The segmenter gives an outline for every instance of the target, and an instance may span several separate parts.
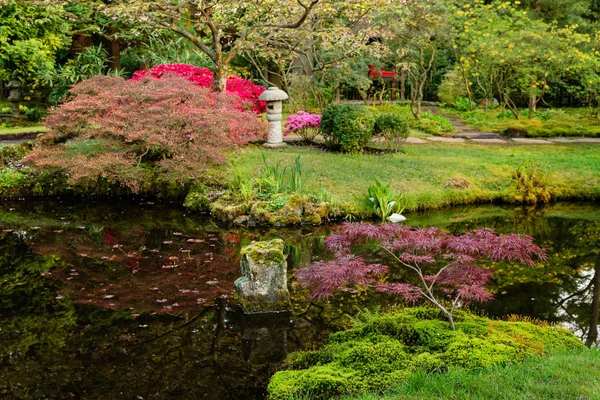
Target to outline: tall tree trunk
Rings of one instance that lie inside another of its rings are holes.
[[[227,79],[229,74],[229,70],[228,65],[223,65],[223,63],[217,62],[216,64],[215,62],[214,81],[213,83],[215,91],[220,92],[225,92],[227,85]]]
[[[406,99],[405,92],[406,94],[406,84],[405,80],[406,80],[405,74],[405,70],[403,69],[401,69],[400,74],[400,99],[401,101],[405,101]]]
[[[110,40],[110,62],[109,66],[112,71],[121,71],[120,43],[118,38],[114,38]]]
[[[537,102],[536,95],[532,93],[533,94],[530,94],[528,111],[529,111],[528,117],[529,119],[533,118],[533,112],[537,111],[536,110],[536,106]]]
[[[598,339],[598,328],[600,313],[600,251],[596,257],[595,266],[595,273],[593,278],[592,307],[592,312],[590,320],[590,326],[588,334],[586,340],[586,346],[591,347]]]
[[[114,71],[119,71],[121,70],[121,66],[120,47],[119,39],[115,38],[116,39],[111,40],[110,47],[110,69]]]

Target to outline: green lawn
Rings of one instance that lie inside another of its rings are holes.
[[[439,208],[444,206],[503,200],[513,202],[516,191],[515,171],[520,168],[528,168],[535,171],[539,185],[544,186],[553,200],[566,199],[600,199],[600,146],[592,144],[521,145],[511,144],[496,146],[469,144],[452,144],[431,143],[424,145],[404,145],[404,153],[381,155],[357,155],[335,154],[298,146],[288,146],[285,150],[269,151],[259,146],[246,147],[235,154],[235,161],[226,168],[228,178],[257,179],[263,166],[262,153],[271,165],[281,160],[282,165],[291,165],[298,154],[307,178],[306,191],[310,193],[326,192],[335,204],[358,205],[367,192],[367,188],[374,183],[376,177],[407,196],[409,209]]]
[[[27,133],[38,132],[44,132],[48,130],[45,126],[37,125],[36,126],[18,127],[4,128],[0,128],[0,136],[10,134],[10,135],[15,134]]]
[[[458,370],[443,374],[428,374],[421,372],[411,375],[409,379],[396,388],[390,388],[387,393],[345,398],[345,400],[384,400],[399,399],[414,400],[418,399],[445,400],[453,399],[468,400],[517,399],[521,400],[534,399],[544,400],[551,399],[570,400],[595,400],[600,399],[600,350],[582,350],[568,353],[558,353],[539,358],[531,358],[523,363],[485,369],[477,371]]]

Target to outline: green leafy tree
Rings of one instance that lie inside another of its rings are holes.
[[[576,32],[574,27],[559,28],[556,24],[532,19],[525,12],[508,2],[497,2],[487,5],[477,1],[473,5],[467,4],[455,9],[454,29],[457,33],[454,46],[457,54],[457,69],[462,74],[466,89],[472,101],[476,90],[482,93],[487,103],[497,94],[503,105],[509,109],[517,119],[520,115],[518,105],[523,99],[527,99],[530,117],[553,83],[575,70],[581,72],[583,62],[592,56],[585,49],[591,37]]]
[[[276,0],[208,0],[161,0],[149,2],[139,0],[131,1],[117,0],[106,6],[105,11],[114,17],[139,22],[158,29],[168,29],[187,39],[208,56],[213,61],[215,78],[214,83],[216,91],[224,92],[231,62],[234,57],[252,48],[257,41],[268,41],[283,31],[301,27],[318,4],[319,0],[280,1]]]
[[[425,2],[414,0],[399,2],[392,2],[380,12],[376,19],[379,28],[384,42],[388,48],[391,55],[390,60],[394,63],[396,71],[407,70],[410,87],[411,111],[418,120],[421,113],[421,103],[424,97],[426,85],[430,80],[439,49],[444,46],[450,35],[448,20],[448,6],[445,1]]]
[[[71,25],[62,17],[65,9],[59,5],[51,5],[47,7],[41,7],[26,1],[0,0],[0,80],[9,80],[13,75],[30,87],[36,87],[39,83],[39,75],[52,69],[56,66],[57,53],[67,47],[71,40],[70,35]]]

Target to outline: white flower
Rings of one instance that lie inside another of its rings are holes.
[[[394,213],[387,217],[387,221],[388,220],[393,223],[402,222],[406,220],[406,219],[403,215],[395,213]]]

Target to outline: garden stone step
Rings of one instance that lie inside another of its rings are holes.
[[[494,133],[486,132],[477,132],[479,131],[471,132],[467,132],[463,131],[455,134],[454,137],[461,138],[476,139],[474,138],[485,139],[495,139],[499,137]]]
[[[427,143],[427,141],[420,138],[413,137],[409,137],[406,139],[406,143],[409,144],[423,144]]]
[[[472,142],[484,144],[506,144],[509,142],[508,141],[497,138],[475,138],[469,140]]]
[[[452,137],[453,138],[447,137],[428,137],[427,139],[431,141],[441,142],[450,143],[464,143],[465,141],[465,139],[464,138],[460,138]]]
[[[527,144],[554,144],[554,142],[547,140],[536,139],[520,138],[512,138],[511,140],[514,142],[518,143]]]
[[[550,140],[554,142],[561,143],[595,143],[600,144],[600,138],[574,138],[570,139],[564,138],[552,138],[548,140]]]

